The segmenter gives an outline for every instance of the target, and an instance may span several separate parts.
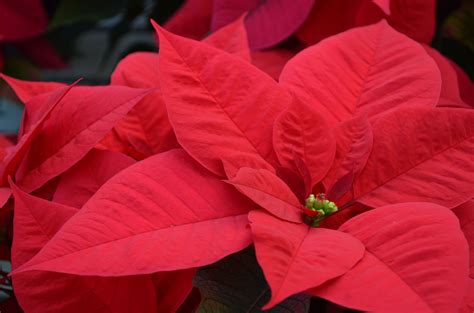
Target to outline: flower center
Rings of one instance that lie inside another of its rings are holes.
[[[303,208],[305,221],[312,227],[318,227],[320,222],[321,221],[328,216],[336,212],[338,208],[335,203],[325,199],[325,194],[321,193],[316,195],[310,194],[305,203],[305,207]]]

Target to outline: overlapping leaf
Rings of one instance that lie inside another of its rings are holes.
[[[105,87],[75,87],[52,112],[48,120],[44,122],[42,130],[32,143],[26,156],[16,176],[19,186],[28,191],[32,191],[40,187],[49,180],[60,174],[72,166],[83,157],[101,140],[120,118],[124,117],[132,107],[147,94],[149,90],[127,88],[125,87],[109,86]]]
[[[213,173],[224,176],[223,161],[228,175],[233,176],[240,167],[253,167],[271,169],[271,164],[276,164],[276,157],[271,143],[273,122],[276,117],[291,101],[291,97],[269,77],[240,59],[206,45],[173,35],[157,28],[160,38],[160,83],[170,119],[179,142],[187,152]]]
[[[379,208],[362,214],[346,222],[339,230],[350,234],[365,244],[366,252],[362,260],[344,275],[312,290],[313,294],[350,308],[366,311],[391,312],[454,312],[459,308],[467,286],[468,268],[468,246],[455,215],[446,208],[431,203],[407,203]]]
[[[247,213],[254,205],[238,194],[233,187],[221,181],[201,167],[181,150],[172,150],[137,163],[116,175],[100,188],[98,192],[85,204],[81,211],[68,221],[57,234],[27,265],[23,266],[23,270],[45,270],[75,274],[107,276],[128,275],[192,268],[212,263],[249,245],[251,240],[247,224]]]
[[[36,271],[15,275],[13,279],[16,296],[25,312],[37,312],[39,308],[43,312],[61,312],[68,313],[91,312],[128,312],[137,310],[151,313],[156,312],[156,304],[152,281],[149,276],[113,277],[104,278],[96,277],[80,276],[58,273]],[[74,208],[50,202],[28,195],[13,185],[15,203],[14,238],[12,256],[13,268],[16,268],[29,260],[52,238],[65,222],[78,211]]]
[[[245,22],[249,38],[251,48],[255,50],[271,47],[279,43],[290,36],[300,27],[307,17],[314,3],[314,0],[299,0],[295,1],[281,0],[267,1],[245,0],[216,0],[214,3],[214,10],[212,20],[212,27],[214,30],[228,24],[236,19],[245,12],[250,11]]]
[[[372,151],[365,167],[354,183],[354,195],[355,199],[371,207],[375,207],[394,203],[420,201],[432,202],[452,208],[474,197],[474,165],[472,161],[472,153],[474,146],[474,112],[470,110],[442,108],[402,108],[380,117],[373,125],[374,140]]]
[[[282,221],[262,211],[252,211],[249,215],[255,246],[257,258],[272,291],[272,298],[264,308],[269,308],[280,302],[291,295],[319,285],[346,272],[360,260],[364,254],[364,247],[356,238],[338,231],[321,228],[312,228],[304,224],[295,224]]]
[[[373,135],[371,126],[365,116],[360,116],[344,122],[334,128],[335,138],[337,147],[334,161],[328,173],[324,178],[323,183],[325,185],[329,198],[336,200],[352,189],[352,185],[355,179],[364,168],[372,150],[373,140]]]
[[[242,193],[264,208],[271,213],[280,218],[291,222],[302,223],[302,215],[301,204],[295,195],[286,184],[274,174],[269,171],[263,169],[257,170],[250,168],[241,168],[235,177],[228,182],[233,185]]]
[[[20,138],[18,142],[3,159],[0,169],[1,180],[0,184],[6,186],[8,177],[15,174],[19,166],[32,143],[43,129],[45,123],[53,111],[63,98],[70,90],[73,85],[68,87],[63,87],[53,92],[46,94],[44,100],[44,105],[47,109],[36,122],[32,124],[30,129]]]
[[[440,75],[435,63],[418,44],[393,30],[386,22],[384,21],[370,26],[354,29],[333,37],[305,50],[288,62],[281,75],[280,82],[292,92],[301,101],[318,109],[330,125],[353,117],[360,114],[366,114],[370,117],[400,106],[434,106],[438,103],[441,83]]]
[[[329,132],[329,126],[316,109],[310,105],[306,105],[298,101],[294,101],[288,108],[279,115],[275,122],[273,132],[273,138],[274,148],[280,163],[284,167],[291,169],[298,173],[298,168],[294,159],[299,159],[303,161],[309,171],[311,178],[309,189],[316,183],[320,181],[326,174],[334,158],[336,150],[336,144],[331,132]]]
[[[80,209],[107,180],[122,170],[134,164],[134,160],[127,156],[116,152],[96,150],[94,149],[88,153],[85,157],[66,172],[61,177],[52,201]]]

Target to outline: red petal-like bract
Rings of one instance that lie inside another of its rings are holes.
[[[210,31],[211,25],[212,12],[213,0],[186,0],[182,7],[168,20],[164,26],[169,31],[179,35],[199,40],[205,37],[206,34]]]
[[[275,151],[279,161],[282,166],[298,172],[298,168],[295,162],[296,158],[302,159],[308,169],[311,177],[310,188],[324,177],[332,163],[336,150],[336,144],[331,132],[329,130],[329,126],[311,103],[305,104],[296,100],[278,116],[275,122],[273,132],[273,142]]]
[[[44,98],[44,105],[47,109],[36,122],[32,124],[30,130],[21,137],[16,145],[3,159],[0,169],[0,185],[6,186],[8,183],[8,176],[14,175],[24,158],[33,141],[35,140],[39,133],[43,131],[44,124],[50,117],[53,111],[63,99],[63,98],[70,90],[74,85],[63,87],[53,92],[47,94]]]
[[[175,148],[179,146],[172,128],[169,122],[165,104],[162,98],[161,91],[157,90],[143,99],[133,108],[129,114],[116,125],[115,130],[121,141],[126,142],[143,156],[148,156]],[[127,56],[118,64],[111,78],[111,85],[123,85],[136,88],[159,88],[158,61],[160,56],[156,53],[144,52],[137,52]],[[208,44],[241,57],[249,62],[250,58],[247,38],[242,19],[239,19],[209,36],[203,41]]]
[[[15,289],[15,294],[25,312],[60,313],[71,313],[90,312],[94,313],[111,312],[128,312],[137,311],[147,313],[153,313],[157,311],[153,284],[149,276],[112,277],[108,278],[91,277],[39,271],[33,271],[14,275],[13,282]],[[28,261],[51,239],[67,220],[71,218],[78,211],[73,208],[50,202],[28,195],[12,184],[15,201],[14,236],[12,251],[12,261],[14,269]]]
[[[466,240],[460,229],[458,220],[450,210],[431,203],[406,203],[382,207],[362,214],[350,220],[341,226],[339,230],[350,234],[365,244],[366,252],[362,260],[344,275],[312,290],[313,294],[344,306],[364,311],[377,312],[421,312],[456,312],[460,306],[462,298],[467,287],[468,269],[468,249]]]
[[[43,2],[40,0],[17,0],[13,1],[0,1],[0,41],[15,41],[39,35],[47,28],[48,17],[43,7]]]
[[[364,168],[371,152],[373,143],[373,135],[371,126],[368,121],[366,116],[358,116],[358,117],[345,121],[338,125],[334,129],[334,134],[337,146],[335,158],[330,170],[322,182],[326,188],[328,194],[328,198],[335,200],[343,196],[346,192],[350,191],[354,180]]]
[[[128,115],[115,126],[115,130],[120,138],[124,141],[129,143],[132,147],[142,155],[147,156],[166,151],[178,147],[177,141],[168,119],[165,103],[163,102],[161,92],[157,89],[153,92],[145,97],[130,111]],[[122,85],[135,88],[159,88],[158,65],[159,58],[157,53],[145,52],[137,52],[129,55],[122,60],[117,66],[111,77],[111,85]]]
[[[304,224],[295,224],[282,221],[262,211],[252,211],[249,215],[254,240],[257,259],[264,272],[266,279],[272,290],[272,297],[264,309],[270,308],[292,295],[310,288],[315,287],[350,270],[364,255],[364,247],[359,240],[342,232],[321,228],[312,228]]]
[[[93,149],[85,157],[66,172],[61,177],[52,201],[80,209],[94,194],[103,184],[120,171],[136,163],[132,158],[117,152],[97,150]]]
[[[141,100],[150,90],[113,86],[104,87],[76,87],[71,90],[51,114],[48,120],[44,122],[41,132],[32,143],[30,148],[16,176],[18,184],[22,189],[30,192],[40,187],[48,181],[71,167],[91,150],[121,118],[125,116],[135,104]]]
[[[250,46],[253,50],[257,50],[274,46],[292,35],[303,23],[310,12],[315,0],[275,0],[269,1],[247,0],[214,0],[214,11],[212,23],[212,27],[214,30],[228,24],[239,16],[245,12],[250,11],[245,22],[248,34]]]
[[[302,215],[301,204],[295,195],[287,185],[277,176],[271,172],[263,169],[259,170],[248,168],[241,168],[235,177],[228,182],[233,185],[242,193],[264,208],[271,213],[280,218],[287,221],[298,223],[302,223]]]
[[[31,81],[19,80],[1,73],[0,74],[0,78],[4,79],[14,91],[19,99],[25,104],[31,100],[35,97],[55,90],[66,85],[62,83],[52,82]]]
[[[116,175],[100,188],[97,192],[74,217],[70,219],[47,245],[22,270],[45,270],[84,275],[114,276],[133,275],[198,267],[209,264],[246,247],[251,243],[250,231],[247,227],[247,212],[255,206],[241,195],[231,186],[221,181],[194,161],[183,150],[172,150],[139,162]]]
[[[370,117],[400,106],[425,106],[434,107],[438,102],[441,84],[440,74],[434,62],[420,45],[392,29],[384,20],[383,21],[370,26],[354,29],[330,38],[302,52],[288,62],[281,75],[280,82],[292,92],[301,101],[317,108],[330,125],[353,117],[360,114],[366,114]]]
[[[224,165],[228,176],[233,176],[240,167],[262,168],[272,170],[271,164],[277,163],[271,142],[273,123],[276,117],[293,99],[274,80],[240,58],[233,56],[204,44],[170,34],[156,26],[160,37],[160,83],[170,119],[179,142],[186,151],[205,167],[217,175],[225,176]]]
[[[50,107],[48,101],[49,93],[67,85],[62,83],[33,81],[27,81],[16,79],[0,73],[0,77],[4,79],[14,91],[19,99],[24,103],[25,107],[18,135],[20,139],[25,133],[29,132],[35,123],[38,122]]]
[[[354,196],[357,201],[372,207],[403,202],[427,201],[439,204],[451,208],[466,202],[474,196],[474,163],[472,159],[472,152],[474,148],[474,111],[462,109],[440,108],[402,108],[382,116],[373,124],[374,141],[372,151],[364,169],[354,183]]]

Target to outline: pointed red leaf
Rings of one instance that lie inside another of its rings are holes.
[[[328,191],[328,198],[334,200],[338,199],[351,189],[354,178],[362,171],[365,166],[371,152],[373,143],[373,135],[371,126],[365,116],[360,116],[343,122],[334,128],[337,147],[334,161],[328,173],[324,179],[323,183]]]
[[[35,312],[40,308],[41,312],[50,313],[62,312],[67,313],[92,312],[129,312],[137,310],[152,313],[156,312],[156,306],[152,281],[149,276],[111,277],[107,278],[79,276],[57,273],[35,271],[14,275],[15,294],[23,308],[28,312]],[[28,261],[51,239],[67,220],[71,218],[77,211],[76,209],[36,198],[23,192],[16,186],[12,185],[15,201],[14,238],[12,250],[12,261],[14,269]]]
[[[170,19],[166,21],[164,28],[173,33],[198,40],[204,38],[206,34],[210,31],[211,24],[213,0],[186,0],[182,6],[178,10]]]
[[[52,201],[80,209],[95,193],[103,184],[120,171],[134,164],[134,160],[126,155],[115,152],[97,150],[93,149],[85,157],[66,172],[61,177]]]
[[[44,98],[44,105],[47,109],[37,121],[31,125],[31,128],[21,137],[16,145],[3,159],[0,169],[0,185],[7,185],[8,176],[15,174],[20,164],[23,160],[32,143],[38,135],[41,132],[46,121],[50,116],[52,112],[74,85],[63,87],[53,92],[46,94]]]
[[[235,177],[227,182],[233,185],[242,193],[251,199],[256,203],[274,215],[284,220],[297,223],[302,223],[302,215],[301,204],[289,187],[276,175],[266,170],[257,170],[249,168],[241,168]]]
[[[271,47],[279,43],[289,37],[300,27],[307,17],[314,3],[314,0],[298,0],[294,1],[284,0],[263,1],[249,0],[214,0],[214,11],[212,23],[212,28],[216,29],[228,24],[233,21],[246,11],[250,11],[245,22],[251,48],[255,50]]]
[[[380,117],[373,125],[374,140],[372,151],[364,169],[354,183],[354,197],[360,202],[372,207],[376,207],[393,203],[423,201],[435,203],[452,208],[474,197],[474,164],[472,160],[472,152],[474,148],[474,111],[470,110],[443,108],[428,109],[422,108],[403,108]]]
[[[278,116],[275,122],[273,132],[273,142],[275,151],[282,166],[298,171],[295,161],[296,158],[301,159],[309,170],[311,178],[311,187],[325,176],[334,158],[336,147],[335,141],[332,134],[329,130],[329,126],[315,108],[295,100],[289,107]]]
[[[457,207],[452,210],[454,214],[458,217],[462,230],[470,246],[470,277],[474,280],[474,200],[470,200],[465,203]]]
[[[313,294],[344,306],[364,311],[379,312],[456,312],[459,307],[467,285],[468,265],[468,256],[467,243],[460,229],[458,220],[450,210],[431,203],[405,203],[387,206],[366,212],[350,220],[340,227],[339,230],[350,234],[365,244],[366,252],[362,260],[344,275],[312,290]]]
[[[35,97],[58,89],[67,85],[61,83],[51,82],[31,81],[19,80],[1,73],[0,72],[0,77],[5,80],[8,84],[14,91],[19,99],[25,104]]]
[[[116,125],[115,129],[122,141],[126,142],[143,156],[148,156],[179,147],[168,119],[167,111],[160,92],[156,91],[146,97],[136,105],[127,116]],[[143,52],[137,52],[127,56],[119,63],[111,77],[111,85],[123,85],[138,88],[159,88],[158,65],[159,57],[157,53]],[[239,56],[246,60],[250,60],[248,42],[242,20],[240,19],[233,23],[213,34],[203,41],[220,49]]]
[[[161,94],[158,89],[156,91],[148,95],[143,99],[115,126],[115,130],[122,141],[126,142],[137,151],[144,156],[148,156],[178,147],[177,141],[167,116],[166,107]],[[145,52],[138,52],[130,54],[126,57],[118,64],[111,77],[111,85],[120,85],[137,88],[159,88],[158,63],[159,58],[157,53]]]
[[[190,155],[215,174],[225,176],[222,163],[225,162],[227,174],[233,176],[240,167],[254,167],[272,170],[271,164],[276,164],[276,157],[271,143],[273,122],[277,115],[291,101],[291,97],[272,79],[241,59],[220,51],[207,45],[170,34],[156,26],[160,39],[160,57],[159,68],[160,82],[169,117],[179,142]]]
[[[49,180],[67,170],[83,157],[101,140],[120,118],[126,115],[131,108],[147,94],[149,90],[138,89],[114,86],[104,87],[76,87],[63,99],[57,109],[52,111],[50,118],[44,124],[41,133],[32,143],[29,151],[20,167],[16,177],[19,186],[28,191],[32,191],[40,187]]]
[[[426,45],[423,45],[426,51],[433,59],[436,63],[441,74],[442,83],[441,88],[440,98],[438,106],[469,108],[471,107],[463,102],[460,95],[459,86],[456,72],[452,66],[449,60],[442,55],[436,50]]]
[[[107,182],[84,206],[81,211],[68,221],[53,239],[22,270],[45,270],[84,275],[115,276],[133,275],[198,267],[215,262],[229,254],[239,251],[249,245],[251,240],[247,224],[247,213],[254,205],[244,198],[231,186],[221,181],[194,161],[183,150],[173,150],[146,159],[122,171]]]
[[[268,309],[292,295],[305,290],[319,285],[346,272],[356,264],[362,257],[364,253],[364,247],[358,240],[351,236],[341,232],[322,228],[311,228],[304,224],[295,224],[282,221],[262,211],[252,211],[249,215],[256,251],[257,259],[264,272],[266,279],[272,290],[272,298],[263,309]]]
[[[280,82],[296,95],[302,102],[313,104],[323,115],[330,125],[367,112],[369,117],[400,106],[435,106],[438,102],[441,82],[440,75],[435,63],[418,44],[393,30],[386,22],[382,22],[373,25],[351,30],[328,39],[300,53],[287,64],[280,77]]]
[[[239,56],[246,61],[250,61],[250,53],[248,41],[247,34],[244,24],[244,15],[233,22],[221,28],[202,41],[212,46],[232,54]]]

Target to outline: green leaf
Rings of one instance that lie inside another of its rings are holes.
[[[215,264],[200,269],[194,279],[194,285],[200,289],[202,300],[197,312],[200,313],[210,313],[214,312],[227,313],[255,313],[259,312],[272,313],[308,313],[310,305],[310,295],[300,294],[291,297],[270,310],[262,311],[261,308],[270,298],[270,289],[257,262],[253,246],[241,252],[227,257]]]
[[[77,23],[86,21],[91,22],[96,22],[100,20],[114,16],[122,12],[126,3],[126,0],[83,0],[79,1],[75,0],[62,0],[49,26],[50,29],[52,29]]]

